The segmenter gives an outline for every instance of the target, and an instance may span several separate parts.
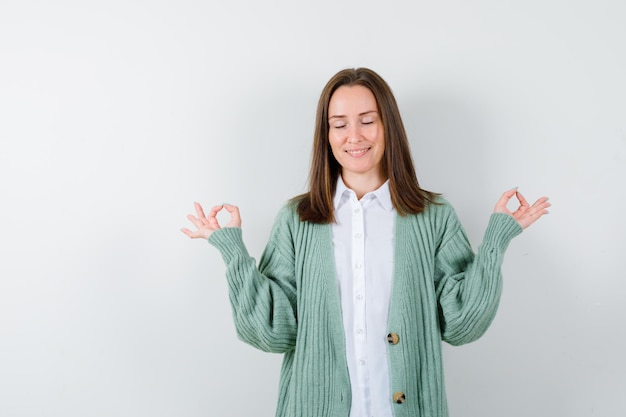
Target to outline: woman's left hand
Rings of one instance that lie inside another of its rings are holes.
[[[545,214],[549,213],[547,209],[552,205],[548,201],[548,197],[540,197],[531,207],[516,187],[514,189],[504,192],[496,204],[494,211],[494,213],[505,213],[511,215],[523,229],[527,228]],[[507,207],[508,201],[515,195],[520,204],[516,210],[512,212]]]

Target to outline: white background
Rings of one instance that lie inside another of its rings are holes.
[[[445,347],[448,395],[452,417],[547,416],[626,416],[625,256],[626,144],[626,4],[621,0],[437,1],[161,1],[20,1],[0,0],[0,416],[273,416],[281,356],[259,352],[236,340],[220,256],[206,242],[189,240],[180,231],[195,199],[208,206],[228,201],[240,205],[244,221],[244,236],[251,253],[259,257],[278,209],[287,199],[306,190],[315,106],[323,85],[338,69],[369,66],[385,77],[396,94],[408,130],[421,185],[445,195],[455,207],[475,248],[479,244],[490,212],[501,192],[516,185],[532,200],[546,193],[554,204],[551,213],[512,242],[504,263],[505,285],[500,311],[488,333],[479,341],[460,348]]]

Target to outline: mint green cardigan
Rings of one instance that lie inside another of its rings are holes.
[[[280,211],[258,266],[254,258],[250,257],[243,242],[241,228],[223,228],[213,233],[208,239],[221,253],[225,263],[234,320],[238,336],[244,341],[262,350],[284,354],[276,417],[349,417],[351,390],[346,358],[341,306],[334,261],[331,226],[301,222],[292,203]],[[388,346],[391,392],[404,394],[404,401],[398,404],[391,399],[394,417],[444,417],[448,415],[445,392],[441,340],[457,346],[476,340],[485,332],[496,314],[502,287],[501,269],[504,253],[511,239],[523,231],[517,222],[508,214],[492,214],[483,241],[475,255],[452,207],[442,198],[441,205],[432,204],[420,215],[396,216],[393,284],[388,331],[398,335],[399,343]]]

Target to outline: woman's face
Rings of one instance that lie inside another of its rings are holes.
[[[382,179],[380,165],[385,150],[384,127],[378,111],[377,103],[373,94],[367,87],[357,85],[339,87],[332,95],[329,104],[329,140],[334,157],[342,167],[342,174],[344,178],[360,176],[370,176]]]

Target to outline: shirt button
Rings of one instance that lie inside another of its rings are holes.
[[[359,334],[363,334],[363,329],[357,329],[356,333]]]
[[[355,238],[361,238],[361,234],[360,233],[356,233],[355,236]]]
[[[355,268],[357,269],[361,269],[362,265],[360,264],[355,264]]]
[[[355,208],[357,209],[354,209],[354,213],[356,213],[356,214],[360,213],[360,209],[359,208]]]
[[[356,297],[357,300],[362,300],[364,298],[362,294],[358,294]]]
[[[362,359],[362,360],[359,361],[359,364],[362,366],[364,366],[366,362],[366,361]]]

